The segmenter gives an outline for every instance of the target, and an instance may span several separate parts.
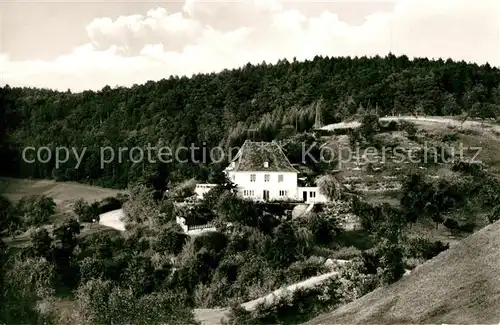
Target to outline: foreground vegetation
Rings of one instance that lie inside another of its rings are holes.
[[[262,305],[250,313],[234,306],[228,324],[257,324],[298,322],[362,296],[379,286],[391,284],[402,277],[406,271],[448,249],[447,244],[427,238],[412,236],[410,231],[413,223],[429,221],[443,223],[453,235],[474,230],[436,217],[465,203],[463,197],[457,196],[454,184],[430,186],[422,176],[412,173],[406,179],[399,208],[384,204],[372,205],[356,194],[345,192],[333,182],[323,181],[322,192],[338,197],[336,203],[321,206],[307,218],[290,219],[285,213],[286,205],[256,203],[241,199],[235,194],[231,183],[225,179],[200,202],[185,204],[178,202],[178,191],[157,200],[154,188],[140,185],[130,189],[128,197],[122,198],[127,217],[127,229],[124,233],[100,232],[81,237],[82,224],[78,220],[92,211],[93,204],[77,201],[74,212],[51,231],[35,227],[43,224],[54,208],[50,198],[36,197],[24,199],[14,204],[2,198],[2,218],[24,227],[23,220],[28,220],[31,227],[31,244],[25,248],[2,247],[2,321],[8,324],[21,321],[29,323],[137,323],[166,322],[170,324],[194,323],[192,309],[232,306],[260,297],[282,286],[330,271],[326,258],[351,259],[338,275],[321,286],[298,291],[279,300],[271,306]],[[177,216],[183,216],[188,220],[211,221],[219,227],[217,231],[190,238],[174,223]],[[362,229],[346,230],[342,228],[341,215],[347,211],[358,216]],[[498,199],[477,191],[476,204],[499,204]],[[500,184],[486,174],[475,171],[482,184],[489,182],[499,192]],[[469,164],[457,164],[464,174],[471,173]],[[2,222],[2,234],[7,234],[12,229]],[[419,188],[438,192],[427,194]],[[404,211],[417,211],[416,216]],[[429,203],[423,206],[419,200]]]

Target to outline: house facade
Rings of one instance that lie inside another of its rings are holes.
[[[300,201],[308,203],[321,202],[326,202],[327,200],[320,192],[318,187],[299,187],[297,182],[299,172],[293,167],[277,142],[254,142],[246,140],[234,158],[225,170],[227,176],[237,187],[238,194],[244,198],[267,201],[283,201],[287,200]],[[197,184],[195,191],[201,199],[215,184]]]

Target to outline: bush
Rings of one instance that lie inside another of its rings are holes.
[[[192,179],[190,179],[179,184],[170,191],[168,195],[173,199],[177,201],[181,201],[195,194],[196,180]]]
[[[100,214],[102,214],[111,211],[121,209],[122,205],[122,203],[120,199],[113,197],[107,197],[102,200],[98,203],[99,213]]]
[[[93,222],[93,219],[94,220],[98,221],[100,213],[99,204],[98,202],[94,202],[91,204],[87,203],[84,199],[79,199],[74,203],[73,207],[73,211],[78,217],[79,222]]]
[[[446,218],[444,222],[443,221],[443,225],[451,231],[453,232],[459,230],[460,228],[459,223],[455,220],[450,218]]]
[[[312,234],[314,239],[315,243],[321,245],[327,245],[331,243],[336,235],[340,232],[340,228],[338,224],[338,221],[335,216],[329,216],[325,213],[318,214],[313,214],[308,220],[308,227]]]
[[[371,141],[376,134],[380,131],[380,125],[378,116],[374,114],[367,114],[363,116],[359,130],[362,136],[369,142],[371,142]]]
[[[2,196],[0,196],[0,236],[3,231],[7,231],[11,234],[19,228],[22,224],[22,221],[17,214],[17,212],[11,202]]]
[[[475,222],[470,221],[465,223],[461,225],[460,224],[459,230],[468,233],[472,233],[476,227],[476,226]]]
[[[406,247],[406,254],[408,258],[415,258],[419,259],[428,260],[436,256],[440,253],[448,249],[449,245],[444,243],[440,241],[434,241],[434,242],[422,237],[418,237],[411,239],[407,242]]]
[[[404,251],[404,247],[397,242],[393,242],[387,239],[383,239],[375,248],[377,256],[379,257],[377,272],[379,280],[382,285],[388,285],[393,283],[397,281],[402,277],[405,272],[405,266],[403,262]]]
[[[500,205],[497,205],[497,206],[493,208],[491,212],[487,215],[487,220],[488,218],[489,223],[493,223],[499,220],[500,220]]]
[[[337,200],[341,198],[344,191],[342,184],[332,175],[324,175],[319,178],[317,182],[320,189],[320,193],[325,196],[331,200]]]
[[[400,128],[400,130],[404,131],[408,134],[407,135],[410,140],[414,140],[416,135],[418,131],[417,127],[416,127],[415,123],[403,120],[399,122]]]
[[[457,138],[456,134],[448,134],[444,136],[443,136],[441,141],[444,142],[453,142],[457,141]]]
[[[301,323],[309,319],[315,315],[338,305],[339,301],[339,297],[338,293],[341,286],[340,281],[335,277],[325,281],[321,286],[317,286],[305,289],[299,289],[293,292],[286,292],[270,303],[262,303],[256,307],[254,311],[247,311],[238,305],[232,305],[228,320],[225,320],[221,323],[226,325],[255,324],[296,324]]]
[[[184,245],[188,241],[189,236],[181,232],[174,229],[170,229],[166,228],[161,230],[159,234],[153,239],[152,247],[154,251],[161,253],[170,253],[176,255],[181,252]]]

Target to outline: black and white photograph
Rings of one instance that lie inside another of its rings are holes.
[[[500,0],[0,0],[0,325],[147,325],[151,324],[182,325],[485,324],[500,325]]]

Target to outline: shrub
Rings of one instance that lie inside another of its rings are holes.
[[[453,142],[457,141],[457,137],[456,134],[448,134],[443,136],[441,141],[444,142]]]
[[[175,187],[169,192],[169,196],[173,199],[177,201],[183,200],[189,197],[194,195],[196,193],[194,192],[196,185],[196,180],[192,179],[190,179],[179,184]]]
[[[22,221],[19,217],[17,212],[11,202],[2,196],[0,196],[0,236],[2,232],[7,230],[11,234],[19,228],[22,225]]]
[[[443,223],[443,225],[451,231],[453,232],[459,230],[460,228],[459,223],[455,220],[451,218],[446,218]]]
[[[31,244],[30,248],[33,256],[38,257],[43,257],[49,259],[52,253],[52,249],[51,245],[52,243],[52,239],[49,234],[47,230],[43,228],[39,228],[35,230],[30,234]]]
[[[393,283],[397,281],[402,277],[405,272],[405,266],[403,262],[404,250],[402,246],[399,243],[390,241],[385,239],[376,247],[377,253],[379,256],[379,267],[377,272],[380,278],[380,283],[383,285],[388,285]]]
[[[98,204],[99,212],[100,214],[119,209],[122,207],[122,203],[120,199],[113,197],[108,197],[101,200]]]
[[[322,194],[331,200],[337,200],[341,198],[343,193],[343,187],[341,183],[332,175],[324,175],[319,178],[317,182],[320,189],[320,193]]]
[[[370,142],[373,138],[380,130],[380,125],[379,120],[377,115],[373,114],[367,114],[363,116],[359,130],[361,134],[366,140]]]
[[[340,228],[338,224],[337,218],[334,216],[330,216],[323,212],[324,213],[314,214],[308,219],[308,227],[312,234],[315,242],[320,245],[326,245],[332,242],[335,236],[340,232]]]
[[[461,225],[460,224],[459,230],[468,233],[472,233],[476,227],[476,226],[475,222],[471,221],[469,221],[465,223]]]
[[[166,228],[161,230],[159,234],[153,239],[152,247],[154,251],[161,253],[170,253],[176,255],[181,252],[184,245],[188,239],[188,235],[174,229],[170,229]]]
[[[487,218],[490,223],[493,223],[499,220],[500,220],[500,205],[497,205],[497,206],[493,208],[491,212],[487,215]]]
[[[419,259],[428,260],[436,256],[443,251],[447,250],[450,246],[440,241],[431,241],[423,237],[417,237],[412,239],[408,240],[406,247],[406,253],[407,257],[411,258],[415,258]]]
[[[415,123],[408,121],[403,120],[399,122],[400,128],[401,130],[406,132],[408,137],[410,140],[414,140],[416,135],[418,131],[417,127],[416,127]]]
[[[79,199],[74,203],[73,208],[74,213],[78,216],[78,220],[81,222],[91,222],[94,220],[98,221],[100,213],[99,204],[98,202],[94,202],[91,204],[87,203],[84,199]]]
[[[314,315],[338,305],[339,299],[338,291],[341,286],[340,282],[336,277],[325,281],[322,285],[309,288],[299,289],[293,292],[285,292],[270,303],[262,303],[256,307],[254,311],[247,311],[238,305],[232,305],[228,320],[224,320],[222,324],[228,325],[245,324],[293,324],[302,323]]]

